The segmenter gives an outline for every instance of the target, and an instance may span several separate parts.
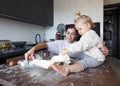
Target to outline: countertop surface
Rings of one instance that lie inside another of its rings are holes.
[[[64,77],[59,74],[55,71],[51,69],[44,69],[39,67],[29,68],[23,68],[18,65],[10,67],[6,64],[4,64],[0,65],[0,79],[4,80],[17,86],[120,86],[119,80],[116,76],[116,75],[112,69],[108,61],[104,61],[106,62],[104,64],[100,66],[95,68],[91,68],[81,72],[77,73],[72,73],[70,74],[66,77]]]
[[[33,45],[27,45],[23,47],[16,47],[18,48],[13,47],[9,48],[1,48],[0,51],[0,60],[3,59],[11,58],[15,56],[22,55],[23,54],[33,47]]]

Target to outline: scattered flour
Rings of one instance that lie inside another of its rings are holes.
[[[12,83],[17,85],[18,86],[34,86],[32,85],[37,86],[59,86],[58,84],[63,81],[65,80],[69,80],[68,81],[73,79],[80,80],[84,81],[86,78],[87,77],[89,77],[90,78],[95,76],[95,74],[108,73],[109,75],[110,71],[103,65],[100,69],[93,68],[95,69],[89,69],[89,71],[86,71],[90,73],[83,72],[79,73],[75,73],[71,74],[67,77],[64,77],[59,74],[55,71],[51,69],[46,69],[38,67],[32,68],[27,68],[25,69],[20,67],[22,66],[18,65],[10,67],[6,65],[0,65],[0,72],[1,76],[2,74],[4,74],[4,78],[3,76],[2,78],[9,81],[9,82],[13,82]],[[68,83],[62,83],[62,86],[66,86],[66,84],[70,86],[75,86],[75,82],[71,81]],[[94,83],[92,82],[90,82],[90,86],[94,86]],[[28,80],[27,82],[25,81]],[[102,71],[101,69],[102,67]],[[0,79],[1,77],[0,75]],[[101,82],[102,84],[102,81]]]

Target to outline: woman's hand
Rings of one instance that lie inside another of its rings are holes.
[[[68,50],[66,49],[62,49],[64,50],[61,50],[60,54],[64,55],[68,53]]]
[[[34,55],[34,51],[35,50],[31,49],[27,52],[26,52],[24,56],[25,56],[25,60],[30,61],[31,61]]]
[[[109,51],[105,44],[105,42],[104,42],[102,47],[100,49],[102,53],[106,56],[109,55]]]

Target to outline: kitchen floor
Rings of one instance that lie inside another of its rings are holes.
[[[107,59],[109,62],[113,70],[117,75],[117,76],[120,80],[120,59],[114,58],[116,57],[107,57]]]

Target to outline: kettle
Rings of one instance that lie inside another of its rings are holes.
[[[35,43],[37,44],[41,42],[41,38],[40,34],[36,34],[35,37]]]

